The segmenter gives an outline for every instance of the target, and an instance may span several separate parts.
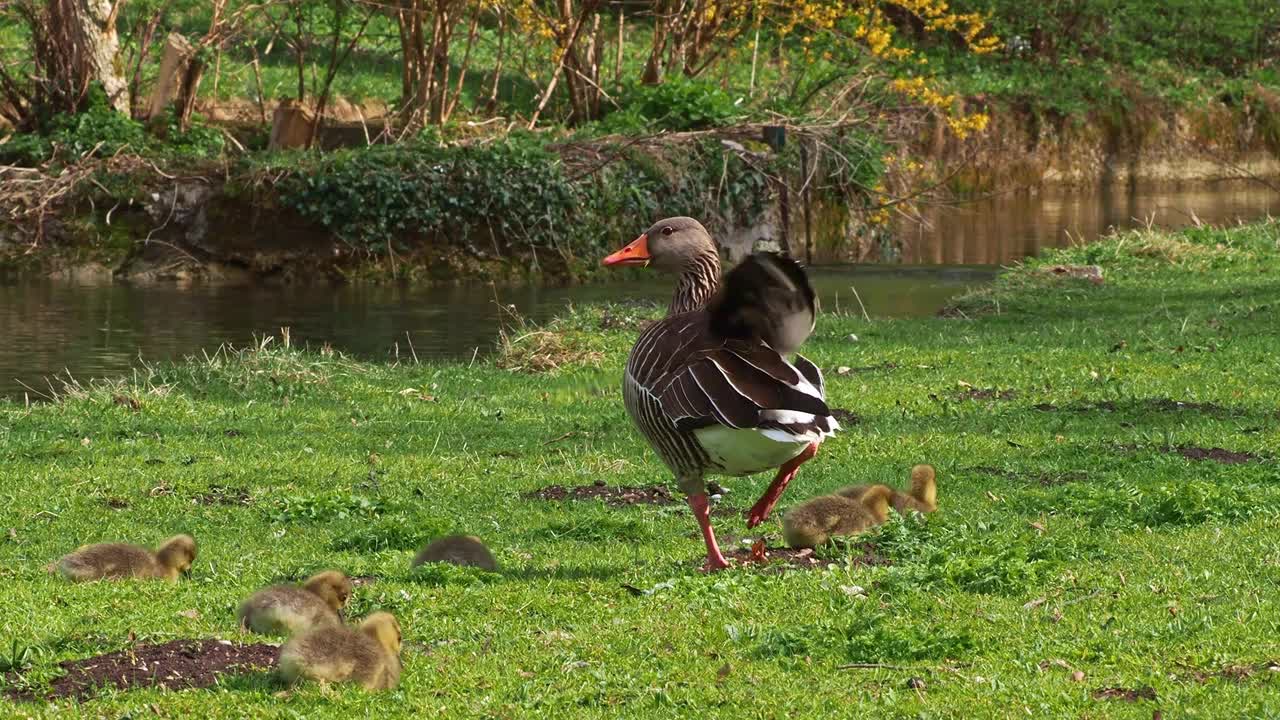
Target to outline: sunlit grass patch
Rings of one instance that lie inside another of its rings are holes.
[[[1273,320],[1280,261],[1273,222],[1240,229],[1186,231],[1157,254],[1127,236],[1057,254],[1043,262],[1101,265],[1104,284],[1034,277],[1035,262],[1012,270],[992,293],[988,313],[964,319],[869,320],[825,314],[804,353],[825,370],[830,403],[858,415],[803,468],[770,521],[750,531],[741,517],[767,478],[725,479],[713,522],[727,547],[780,544],[779,516],[795,503],[857,482],[902,485],[916,462],[938,468],[938,512],[896,519],[865,536],[820,549],[815,569],[698,574],[702,541],[678,494],[651,504],[571,490],[670,487],[670,476],[631,429],[618,390],[623,361],[642,324],[663,311],[629,304],[575,309],[543,328],[576,353],[535,374],[504,369],[501,357],[454,363],[366,363],[276,340],[140,370],[136,377],[60,391],[56,402],[0,405],[0,668],[0,691],[42,692],[62,672],[58,663],[181,638],[235,637],[234,608],[253,590],[334,566],[359,579],[347,617],[390,609],[405,624],[405,684],[389,695],[304,687],[283,695],[266,677],[228,678],[212,689],[103,691],[78,708],[81,713],[232,717],[296,713],[320,718],[362,715],[671,717],[824,716],[833,708],[854,717],[1105,716],[1177,710],[1204,716],[1275,716],[1280,627],[1277,450],[1280,444],[1280,328]],[[175,584],[68,584],[41,569],[81,543],[122,539],[149,545],[176,532],[191,532],[201,547],[191,580]],[[409,563],[424,543],[452,532],[479,535],[492,550],[500,571]],[[1108,689],[1144,690],[1135,704],[1109,698]],[[13,712],[53,715],[65,708],[23,704]],[[565,487],[561,500],[538,492]]]

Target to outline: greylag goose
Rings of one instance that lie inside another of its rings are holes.
[[[719,257],[714,241],[699,222],[689,217],[674,217],[657,222],[634,241],[602,260],[605,266],[647,265],[679,276],[666,317],[642,331],[628,358],[623,379],[623,401],[633,422],[674,475],[700,527],[707,550],[706,571],[728,567],[711,527],[704,478],[709,475],[745,476],[776,468],[776,477],[747,514],[748,528],[763,523],[801,464],[814,457],[821,442],[839,428],[824,400],[823,376],[817,366],[801,356],[786,360],[812,331],[816,318],[816,298],[801,267],[794,260],[772,253],[753,253],[721,281]]]

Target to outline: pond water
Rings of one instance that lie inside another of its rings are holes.
[[[1262,183],[1243,179],[1216,182],[1173,185],[1115,185],[1081,191],[1045,190],[1036,193],[1014,192],[946,207],[933,207],[924,213],[925,223],[897,227],[895,236],[902,250],[887,259],[919,264],[1009,264],[1025,257],[1038,255],[1043,249],[1090,241],[1115,228],[1155,227],[1176,228],[1191,225],[1197,221],[1212,225],[1232,224],[1280,214],[1280,193]]]
[[[671,290],[670,280],[649,276],[642,280],[566,288],[469,286],[452,288],[259,286],[84,284],[38,279],[0,282],[0,397],[37,400],[50,392],[48,377],[70,374],[79,380],[124,374],[141,359],[150,362],[180,358],[227,343],[243,345],[288,326],[295,344],[329,345],[360,358],[384,359],[413,352],[420,358],[467,358],[492,346],[501,315],[494,298],[536,321],[546,320],[573,303],[645,298],[665,304]],[[930,316],[955,295],[990,281],[999,267],[1047,248],[1094,239],[1108,229],[1147,223],[1170,228],[1194,222],[1228,223],[1280,212],[1280,196],[1257,184],[1222,183],[1174,189],[1138,189],[1069,194],[1053,192],[1004,196],[930,212],[928,227],[901,229],[902,252],[889,263],[817,267],[811,272],[825,309],[862,313],[858,300],[872,317]]]
[[[431,289],[390,286],[299,287],[198,285],[184,289],[170,284],[124,284],[80,285],[48,280],[28,280],[0,287],[0,396],[40,398],[37,392],[51,394],[46,376],[68,373],[81,380],[124,373],[141,358],[150,361],[181,357],[228,343],[245,346],[257,335],[279,334],[280,327],[289,327],[292,343],[318,347],[324,343],[358,357],[384,359],[416,353],[418,358],[469,357],[492,346],[502,315],[495,297],[537,322],[549,319],[574,303],[646,298],[665,305],[671,294],[670,280],[652,279],[563,288],[473,286]],[[816,268],[812,274],[823,308],[860,312],[852,287],[872,316],[896,317],[932,314],[957,293],[990,281],[995,268],[906,268],[877,266],[854,268]]]

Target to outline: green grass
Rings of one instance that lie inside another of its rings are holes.
[[[634,329],[598,330],[599,308],[580,309],[554,324],[545,351],[570,352],[570,362],[549,375],[517,374],[488,363],[388,366],[269,346],[144,371],[131,381],[70,390],[60,403],[0,409],[0,660],[26,646],[27,681],[39,686],[57,674],[56,662],[147,643],[184,637],[233,636],[236,603],[263,584],[332,566],[378,579],[355,593],[351,616],[387,608],[403,621],[407,646],[402,687],[385,695],[308,687],[280,697],[268,677],[235,678],[212,690],[106,692],[76,710],[85,715],[384,717],[967,717],[1153,717],[1259,717],[1280,715],[1280,673],[1259,668],[1280,659],[1280,471],[1280,322],[1280,222],[1234,229],[1128,233],[1013,269],[991,289],[962,300],[960,318],[884,321],[824,315],[806,353],[824,367],[880,368],[827,376],[830,402],[864,418],[825,445],[784,498],[784,506],[852,482],[903,482],[912,462],[932,462],[940,471],[940,511],[926,520],[894,521],[872,539],[892,566],[848,565],[858,545],[828,551],[829,570],[780,575],[741,568],[709,577],[695,571],[702,549],[685,509],[528,501],[520,496],[548,484],[665,482],[667,474],[628,425],[617,387]],[[178,531],[192,532],[202,548],[191,580],[177,585],[136,583],[68,585],[40,568],[81,543],[125,538],[149,544]],[[457,529],[485,537],[503,568],[498,575],[452,568],[408,569],[411,554],[428,538]],[[1194,445],[1255,453],[1260,460],[1237,466],[1190,460],[1162,448]],[[1051,277],[1039,270],[1056,262],[1098,263],[1107,275],[1103,286]],[[1147,687],[1159,697],[1130,704],[1090,696],[1101,687]],[[729,480],[728,505],[745,510],[767,478]],[[68,707],[0,702],[0,713],[52,715]],[[1008,400],[969,400],[963,385],[1015,391]],[[722,536],[744,537],[741,515],[717,519]],[[244,492],[249,504],[201,504],[202,494],[236,498]],[[113,401],[118,394],[137,398],[140,410]],[[889,667],[839,669],[844,663],[878,663]],[[777,516],[764,529],[778,542]],[[653,592],[633,597],[623,583]]]

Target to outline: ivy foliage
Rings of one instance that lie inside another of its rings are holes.
[[[549,250],[568,260],[615,244],[661,216],[686,214],[710,217],[713,224],[754,222],[766,206],[771,191],[765,174],[749,166],[735,151],[713,139],[683,144],[663,157],[619,147],[604,149],[609,161],[584,169],[568,168],[560,150],[535,136],[516,134],[495,142],[447,147],[426,137],[394,147],[375,147],[288,159],[303,166],[276,186],[283,204],[347,242],[377,252],[389,244],[450,243],[477,248]]]
[[[187,131],[180,130],[172,108],[150,131],[143,124],[112,108],[100,86],[91,87],[86,108],[77,114],[54,114],[40,125],[37,132],[16,134],[0,145],[0,162],[28,167],[33,167],[49,162],[71,163],[85,157],[109,157],[125,151],[160,158],[212,158],[222,154],[225,146],[223,132],[196,121]]]

